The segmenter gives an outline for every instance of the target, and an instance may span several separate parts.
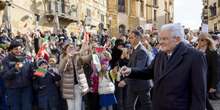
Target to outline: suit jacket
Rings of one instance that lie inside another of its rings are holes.
[[[200,52],[190,47],[183,43],[179,43],[176,47],[171,57],[167,60],[167,56],[164,52],[159,52],[149,67],[141,70],[133,67],[132,72],[129,76],[130,78],[147,79],[152,79],[153,77],[154,83],[152,101],[153,106],[153,110],[205,110],[206,100],[206,82],[207,68],[207,64],[205,56]]]
[[[132,52],[128,65],[128,67],[136,68],[140,69],[144,69],[147,65],[148,67],[149,55],[147,53],[147,51],[145,47],[141,44]],[[133,79],[127,78],[129,79],[125,79],[125,81],[127,85],[128,86],[135,90],[143,90],[150,89],[150,82],[147,80]]]

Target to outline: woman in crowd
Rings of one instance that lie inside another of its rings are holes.
[[[217,99],[216,92],[216,88],[218,80],[218,74],[217,67],[218,69],[217,62],[218,64],[217,59],[217,54],[215,45],[213,40],[212,40],[210,35],[206,33],[201,33],[199,36],[198,42],[197,49],[204,53],[206,56],[208,66],[207,83],[208,98],[213,100]],[[213,110],[213,108],[207,99],[207,109],[209,110]]]
[[[85,94],[84,91],[81,91],[81,87],[80,86],[81,84],[77,78],[78,78],[79,74],[84,74],[84,72],[82,66],[82,62],[86,62],[89,60],[89,56],[87,57],[83,57],[78,55],[81,54],[75,50],[77,49],[71,44],[67,44],[64,48],[63,54],[61,55],[61,59],[59,67],[59,71],[60,71],[62,77],[61,80],[61,89],[63,97],[67,102],[68,110],[81,110],[82,100],[82,95]],[[85,83],[87,83],[86,81]],[[82,85],[84,85],[83,83]]]
[[[101,62],[101,71],[99,73],[99,85],[98,89],[100,97],[100,102],[101,110],[113,110],[113,105],[117,103],[115,95],[114,96],[115,88],[113,81],[112,83],[113,78],[110,76],[114,76],[110,74],[109,62],[111,59],[111,54],[109,52],[105,51],[101,54],[100,58]]]

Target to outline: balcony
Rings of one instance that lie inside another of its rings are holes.
[[[153,19],[148,19],[147,18],[146,23],[153,23]]]
[[[217,16],[209,16],[208,18],[209,20],[213,20],[217,18]]]
[[[202,16],[203,21],[204,20],[208,20],[208,16]]]
[[[146,3],[146,7],[153,7],[153,5],[148,3]]]
[[[208,13],[208,9],[203,9],[203,15],[209,14]]]
[[[77,7],[74,5],[68,5],[71,4],[66,2],[64,3],[63,3],[59,1],[48,1],[48,3],[46,4],[48,8],[45,11],[45,16],[49,18],[55,18],[53,17],[57,14],[59,18],[59,20],[68,22],[72,23],[70,22],[74,22],[78,21],[77,18]]]

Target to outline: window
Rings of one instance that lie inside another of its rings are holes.
[[[215,3],[209,6],[210,14],[211,18],[212,16],[216,16],[217,12],[216,8],[217,10],[216,3]]]
[[[69,11],[69,15],[73,14],[74,17],[77,17],[77,13],[78,7],[75,6],[77,5],[71,5],[70,8],[71,11]]]
[[[57,2],[55,2],[55,11],[58,12],[59,12],[59,3]],[[52,4],[51,7],[52,8]],[[54,10],[50,10],[52,11]]]
[[[215,23],[214,26],[214,32],[218,31],[217,23]]]
[[[220,0],[218,0],[218,7],[220,7]]]
[[[86,12],[88,17],[91,17],[91,10],[87,8],[87,12]]]
[[[125,0],[118,0],[118,11],[121,12],[125,12]]]
[[[105,22],[105,18],[103,14],[101,14],[101,22],[105,23],[103,22]]]
[[[153,5],[156,6],[157,6],[157,0],[153,0]]]
[[[61,0],[61,9],[62,11],[60,12],[65,13],[65,0]]]
[[[167,12],[168,9],[167,2],[165,2],[165,9]]]
[[[154,21],[157,21],[157,10],[154,10]]]
[[[144,1],[142,0],[141,3],[140,11],[141,15],[141,17],[144,17]]]

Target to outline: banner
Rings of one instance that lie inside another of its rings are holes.
[[[208,24],[202,24],[202,28],[201,31],[207,33],[208,33]]]

